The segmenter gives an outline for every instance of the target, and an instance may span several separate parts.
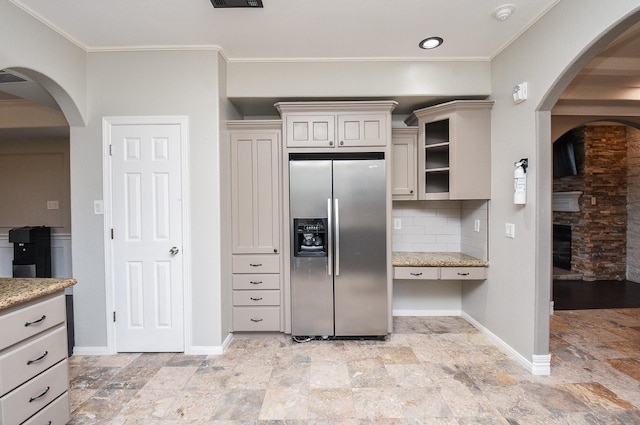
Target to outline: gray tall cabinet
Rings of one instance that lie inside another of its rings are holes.
[[[231,195],[232,303],[232,331],[281,331],[283,323],[281,305],[281,271],[282,267],[281,246],[281,120],[247,121],[227,121],[231,171]]]

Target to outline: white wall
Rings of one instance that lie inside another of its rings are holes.
[[[537,109],[549,110],[570,79],[583,65],[571,63],[591,46],[592,42],[624,16],[639,8],[640,4],[637,0],[606,2],[595,0],[563,0],[545,16],[492,61],[492,91],[495,104],[492,113],[492,193],[489,243],[492,261],[488,279],[484,285],[464,285],[463,290],[463,311],[529,361],[534,361],[535,356],[548,354],[550,282],[551,278],[551,156],[550,121],[548,113],[536,113]],[[512,204],[512,179],[515,160],[529,157],[527,205],[519,206]],[[519,82],[528,82],[529,100],[515,106],[511,100],[511,88]],[[515,224],[516,239],[505,239],[503,230],[506,222]],[[580,62],[584,63],[596,52],[593,48]],[[609,41],[616,33],[610,33],[600,44]],[[563,75],[570,69],[569,78]]]

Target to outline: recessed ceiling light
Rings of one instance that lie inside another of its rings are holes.
[[[423,49],[433,49],[440,46],[443,42],[443,39],[440,37],[429,37],[419,42],[419,47]]]

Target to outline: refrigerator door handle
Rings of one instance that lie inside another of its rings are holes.
[[[340,234],[339,211],[339,205],[337,197],[335,200],[335,275],[339,277],[340,261],[340,253],[339,249],[340,243]]]
[[[327,242],[327,252],[328,258],[327,265],[328,275],[331,276],[332,274],[332,215],[332,205],[331,198],[327,198],[327,208],[328,226],[327,233],[328,237]]]

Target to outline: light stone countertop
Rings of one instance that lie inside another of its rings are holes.
[[[4,310],[36,299],[41,297],[63,291],[66,288],[76,284],[76,280],[71,278],[0,278],[0,313]]]
[[[489,263],[471,256],[457,252],[393,252],[392,263],[393,267],[488,267]]]

